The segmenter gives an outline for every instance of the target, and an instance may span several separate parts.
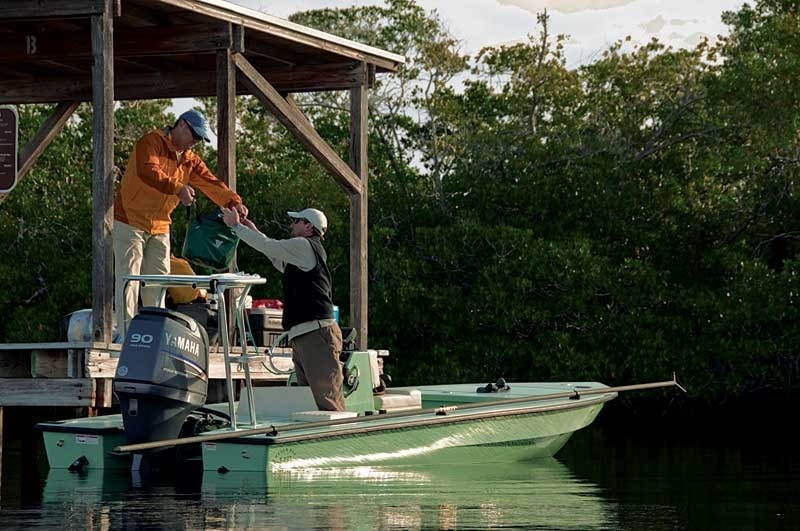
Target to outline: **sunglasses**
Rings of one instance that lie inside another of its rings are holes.
[[[189,123],[184,120],[184,122],[188,128],[191,134],[192,138],[195,142],[199,142],[203,138],[196,134],[194,130]]]

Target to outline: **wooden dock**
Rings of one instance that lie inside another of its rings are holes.
[[[12,343],[0,344],[0,408],[12,406],[31,407],[90,407],[90,416],[98,408],[111,408],[114,404],[112,385],[122,344],[115,343],[78,342],[55,342],[51,343]],[[222,348],[212,346],[209,351],[209,401],[224,401],[225,364]],[[260,360],[249,361],[251,377],[256,385],[280,385],[286,382],[287,376],[270,373]],[[242,382],[244,378],[244,368],[242,363],[231,363],[231,375],[235,381]],[[276,367],[282,371],[292,368],[292,361],[287,357],[274,358]],[[248,347],[248,353],[266,354],[266,347]],[[231,349],[231,356],[241,355],[241,347],[235,347]],[[281,349],[281,354],[285,354],[287,350]]]

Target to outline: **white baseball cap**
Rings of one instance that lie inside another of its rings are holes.
[[[306,209],[296,212],[291,211],[287,212],[288,216],[294,219],[304,219],[311,223],[320,233],[322,236],[326,232],[328,224],[325,214],[320,210],[312,208],[306,208]]]

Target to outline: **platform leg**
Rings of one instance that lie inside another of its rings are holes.
[[[4,433],[3,427],[4,409],[1,405],[0,408],[0,487],[2,484],[2,473],[3,469],[2,462],[3,437]]]

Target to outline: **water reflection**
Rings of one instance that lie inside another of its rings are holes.
[[[800,530],[800,500],[796,493],[800,478],[800,452],[792,438],[764,437],[780,423],[767,422],[744,431],[711,430],[718,435],[686,433],[681,437],[644,429],[607,429],[597,426],[578,432],[555,459],[509,465],[483,464],[437,467],[422,465],[336,469],[305,469],[276,475],[231,473],[182,473],[178,478],[134,480],[129,473],[91,470],[83,476],[59,470],[36,472],[37,461],[16,450],[4,451],[0,529],[286,529],[485,529],[498,527],[528,529],[590,529],[672,531],[676,529]]]
[[[612,518],[597,486],[577,478],[566,466],[553,458],[534,462],[503,465],[468,465],[444,468],[428,467],[359,467],[340,469],[308,469],[271,475],[242,473],[221,475],[215,472],[206,473],[203,478],[202,490],[203,500],[217,506],[236,501],[239,511],[231,514],[225,524],[230,527],[257,526],[265,523],[255,509],[264,504],[271,506],[277,521],[288,522],[291,528],[368,529],[398,529],[500,527],[524,526],[531,528],[589,529],[608,526]],[[306,510],[311,505],[315,511]]]
[[[614,505],[603,499],[598,486],[575,476],[565,465],[553,458],[534,462],[509,465],[469,465],[445,468],[429,467],[357,467],[342,469],[308,469],[271,475],[258,473],[205,473],[192,484],[156,480],[137,484],[127,473],[91,471],[82,476],[59,470],[50,470],[46,477],[38,516],[25,527],[36,527],[36,519],[51,524],[60,519],[71,528],[92,529],[132,529],[144,526],[150,529],[245,528],[320,529],[469,529],[503,527],[523,527],[527,529],[595,529],[615,527]]]

